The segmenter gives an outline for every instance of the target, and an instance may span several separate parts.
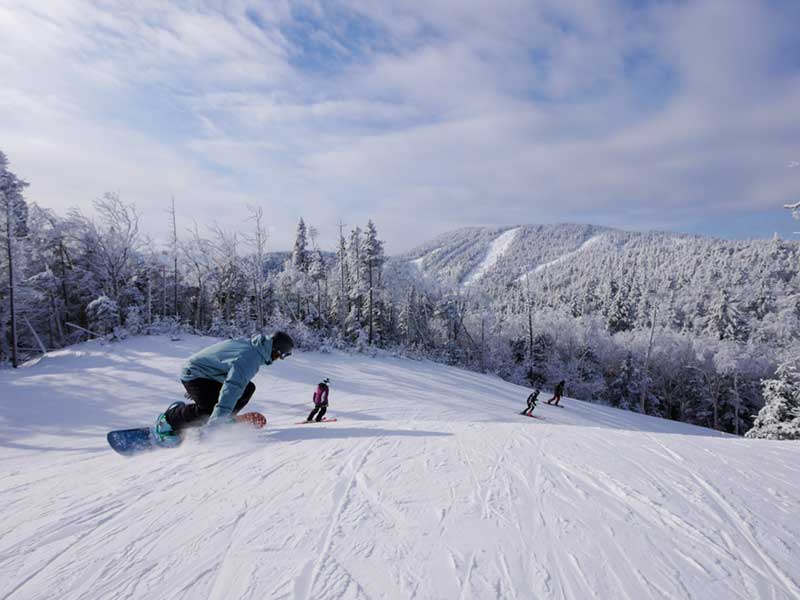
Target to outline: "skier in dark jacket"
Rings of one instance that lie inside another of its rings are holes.
[[[527,408],[520,414],[528,416],[532,416],[532,413],[536,406],[537,399],[541,389],[536,388],[528,397],[527,400]]]
[[[307,422],[313,421],[316,415],[316,422],[321,422],[327,410],[328,405],[329,385],[330,382],[329,378],[325,378],[322,382],[319,383],[313,397],[315,407],[307,417]]]
[[[257,335],[252,337],[227,340],[208,347],[192,355],[182,369],[181,380],[186,392],[186,397],[194,403],[174,402],[159,416],[155,425],[151,430],[152,436],[157,444],[165,446],[177,445],[180,441],[179,434],[184,428],[201,426],[212,427],[234,421],[236,416],[249,401],[255,390],[255,385],[251,381],[262,365],[269,365],[274,361],[291,355],[294,344],[292,338],[284,332],[276,332],[273,336]]]
[[[547,401],[547,404],[555,404],[557,407],[559,404],[559,402],[564,392],[565,382],[564,380],[561,380],[556,386],[554,390],[554,397]]]

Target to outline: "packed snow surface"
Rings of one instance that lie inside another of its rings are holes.
[[[528,390],[497,379],[426,362],[333,353],[299,353],[259,372],[251,408],[264,412],[271,422],[260,432],[236,426],[207,440],[188,439],[181,447],[124,459],[106,447],[107,430],[147,424],[183,391],[176,377],[186,356],[215,340],[190,336],[180,340],[141,338],[105,345],[93,342],[55,353],[22,369],[0,372],[0,511],[0,599],[228,598],[345,599],[607,598],[788,599],[800,596],[800,444],[743,439],[565,398],[563,409],[542,404],[535,410],[545,421],[519,416]],[[314,384],[326,375],[332,379],[330,414],[340,421],[326,425],[293,425],[309,412]]]
[[[595,245],[603,239],[603,235],[598,235],[590,238],[583,242],[578,248],[559,257],[549,262],[538,265],[532,270],[518,278],[520,280],[524,280],[526,276],[533,275],[553,266],[572,259],[579,254]]]
[[[442,248],[437,248],[433,250],[416,259],[410,261],[417,269],[422,269],[425,261],[430,258],[434,256],[442,250]]]
[[[486,255],[481,262],[464,280],[464,285],[470,285],[480,280],[497,262],[507,252],[514,240],[520,228],[518,227],[507,231],[498,236],[491,244]]]

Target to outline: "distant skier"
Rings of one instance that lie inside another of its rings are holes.
[[[521,412],[522,415],[531,416],[534,409],[535,409],[540,389],[536,388],[527,398],[527,408]]]
[[[262,365],[269,365],[276,360],[291,356],[294,344],[292,338],[284,332],[277,332],[271,336],[260,334],[252,337],[227,340],[205,348],[190,357],[181,372],[181,380],[186,392],[186,397],[194,403],[174,402],[158,418],[152,430],[153,438],[158,445],[171,446],[180,443],[179,433],[185,428],[202,426],[211,427],[235,421],[234,417],[248,403],[256,388],[251,381]]]
[[[330,379],[326,378],[321,382],[319,383],[313,396],[314,406],[306,421],[311,423],[316,418],[316,422],[321,422],[327,410],[328,404],[329,387]]]
[[[565,382],[564,380],[561,380],[556,386],[554,390],[554,397],[547,401],[547,404],[555,404],[557,407],[564,392]]]

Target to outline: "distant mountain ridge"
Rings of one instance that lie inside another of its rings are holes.
[[[644,246],[671,254],[675,253],[704,255],[711,249],[734,255],[748,254],[747,250],[771,252],[777,244],[785,250],[797,252],[798,243],[794,241],[776,240],[724,240],[719,238],[659,231],[635,232],[593,225],[564,223],[548,225],[524,225],[500,227],[467,227],[445,233],[397,257],[398,260],[412,263],[421,273],[447,282],[480,287],[493,287],[499,284],[506,284],[551,268],[578,268],[593,263],[592,256],[617,256],[623,261],[634,249]],[[492,247],[499,238],[510,235],[511,239],[505,240],[502,249]],[[577,264],[571,260],[581,257]]]
[[[465,284],[480,284],[483,279],[489,276],[502,275],[510,281],[524,275],[528,271],[556,260],[578,249],[592,238],[613,233],[625,235],[622,231],[591,225],[559,224],[555,225],[527,225],[500,227],[471,227],[455,230],[438,236],[429,242],[411,250],[397,258],[413,262],[423,273],[454,283]],[[496,254],[490,264],[481,272],[482,263],[493,250],[492,245],[499,237],[513,233],[502,252]]]

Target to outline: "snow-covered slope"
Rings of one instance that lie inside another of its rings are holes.
[[[179,448],[126,459],[108,450],[104,436],[109,429],[145,424],[183,391],[175,376],[184,357],[212,340],[140,338],[113,345],[88,344],[56,353],[16,372],[0,372],[0,511],[0,599],[225,598],[471,598],[799,598],[800,587],[800,444],[738,439],[698,428],[566,399],[563,408],[540,405],[541,421],[515,415],[523,406],[527,390],[493,378],[429,363],[338,354],[301,353],[259,372],[253,405],[272,421],[260,432],[232,430],[202,444],[192,439]],[[309,410],[313,384],[324,375],[332,378],[331,413],[341,420],[330,425],[294,426]]]
[[[542,265],[551,265],[566,261],[578,251],[591,247],[589,240],[607,235],[629,235],[622,232],[589,225],[562,224],[558,225],[528,225],[501,228],[489,227],[470,227],[446,233],[394,260],[415,265],[417,270],[435,280],[491,289],[505,289],[507,285]]]
[[[469,285],[477,281],[486,273],[493,268],[499,259],[507,252],[520,228],[513,228],[501,234],[492,242],[486,255],[479,265],[468,275],[464,281],[464,285]]]
[[[603,237],[602,235],[597,235],[590,238],[584,242],[576,249],[548,262],[539,265],[529,272],[521,276],[519,280],[524,280],[527,276],[536,274],[548,268],[562,263],[566,261],[574,260],[580,253],[585,251],[602,241]]]

